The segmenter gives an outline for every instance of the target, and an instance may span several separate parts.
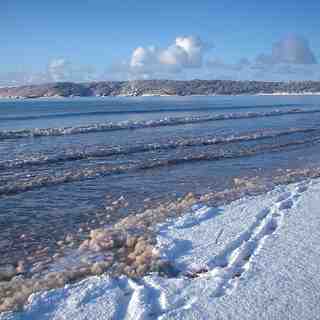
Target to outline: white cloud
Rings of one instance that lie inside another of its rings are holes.
[[[48,78],[55,82],[60,81],[66,81],[72,77],[73,72],[73,68],[71,62],[67,61],[68,60],[61,58],[57,58],[59,59],[54,59],[49,62],[48,67]]]
[[[151,66],[157,63],[157,52],[158,50],[154,47],[149,47],[145,48],[141,47],[138,47],[133,51],[130,62],[130,67],[135,68],[144,68],[147,66]]]
[[[50,61],[46,67],[43,71],[37,72],[24,71],[18,72],[0,73],[0,86],[14,86],[36,84],[46,83],[53,82],[61,82],[65,81],[76,82],[91,81],[98,80],[98,76],[93,67],[84,65],[75,65],[71,62],[63,58],[58,58]]]
[[[200,68],[203,63],[203,57],[208,45],[203,42],[199,37],[191,36],[184,36],[176,38],[174,43],[165,48],[158,48],[154,46],[144,47],[139,47],[133,50],[129,63],[127,63],[127,71],[132,76],[136,75],[146,77],[166,73],[177,73],[189,68]],[[122,72],[123,70],[123,63],[122,65]]]
[[[191,36],[187,36],[185,37],[177,37],[174,44],[163,50],[160,53],[159,59],[161,64],[168,65],[173,65],[181,67],[192,68],[198,68],[202,66],[203,55],[206,48],[205,44],[201,40],[200,38]]]
[[[59,81],[73,81],[77,82],[84,81],[113,80],[156,79],[171,79],[184,80],[197,78],[202,79],[220,79],[253,80],[320,80],[320,65],[316,65],[317,59],[306,39],[295,35],[291,35],[273,44],[269,53],[263,53],[257,56],[252,62],[245,58],[234,63],[230,63],[215,56],[206,59],[207,52],[210,46],[197,36],[178,36],[171,44],[163,48],[152,46],[142,46],[135,48],[129,58],[115,63],[104,72],[100,70],[96,72],[91,66],[79,65],[74,62],[64,58],[57,58],[50,61],[43,71],[37,72],[28,72],[24,70],[19,72],[4,73],[0,74],[0,86],[29,84]]]
[[[175,66],[179,68],[183,67],[184,66],[188,67],[188,55],[187,51],[183,48],[174,44],[163,50],[159,52],[159,63],[163,65]]]
[[[46,75],[47,73],[47,80],[56,82],[63,81],[88,81],[96,79],[96,74],[94,68],[90,66],[76,66],[70,61],[63,58],[57,58],[59,59],[54,59],[50,61],[48,65]]]

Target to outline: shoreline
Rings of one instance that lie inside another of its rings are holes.
[[[227,123],[220,123],[224,131],[217,135],[214,126],[188,126],[191,135],[181,138],[178,130],[161,131],[158,137],[165,140],[145,139],[145,131],[136,135],[126,150],[121,140],[113,140],[120,145],[109,146],[108,134],[94,135],[85,135],[78,149],[69,149],[69,141],[78,142],[77,138],[61,139],[61,146],[49,152],[56,143],[56,139],[45,139],[44,149],[38,148],[35,136],[52,136],[85,132],[97,132],[102,126],[91,125],[60,128],[56,128],[24,130],[2,131],[2,138],[14,138],[8,145],[16,145],[14,134],[31,137],[18,157],[9,152],[1,164],[2,169],[9,168],[6,183],[0,191],[5,195],[45,188],[41,191],[11,198],[2,207],[19,207],[18,199],[29,201],[32,206],[26,213],[31,213],[27,224],[19,223],[19,216],[12,215],[12,224],[8,219],[8,235],[4,234],[0,241],[3,247],[3,260],[0,264],[0,311],[16,308],[15,303],[23,304],[30,294],[45,296],[49,291],[76,287],[82,289],[79,282],[97,275],[110,279],[111,287],[117,286],[118,279],[123,285],[118,291],[136,293],[134,286],[148,287],[150,278],[154,281],[170,277],[176,280],[191,280],[213,275],[215,286],[217,274],[226,280],[211,293],[215,297],[228,295],[229,289],[234,292],[233,280],[251,274],[245,261],[252,258],[261,252],[248,246],[263,248],[263,239],[276,235],[273,226],[280,231],[280,223],[285,217],[283,209],[301,198],[306,185],[302,182],[297,186],[300,191],[291,193],[291,187],[286,184],[320,176],[319,158],[317,153],[319,137],[316,125],[318,110],[316,103],[318,98],[306,99],[284,99],[288,104],[285,110],[271,110],[226,113],[226,117],[237,119],[283,114],[302,113],[302,117],[284,117],[280,120],[264,120],[257,124],[253,121],[240,123],[230,121],[231,135],[224,134],[229,128]],[[109,178],[87,182],[72,185],[73,182],[108,176],[108,172],[114,169],[128,171],[132,153],[138,153],[137,169],[148,170],[160,165],[164,170],[159,172],[159,176],[151,172],[152,180],[138,180],[133,194],[127,187],[119,192],[109,188]],[[284,100],[277,98],[260,100],[256,98],[232,99],[227,97],[213,101],[209,99],[177,100],[176,106],[190,104],[194,108],[206,104],[217,105],[221,104],[232,105],[236,100],[237,107],[247,110],[254,101],[254,108],[265,102],[262,108],[283,106]],[[59,104],[64,108],[69,105],[125,105],[140,104],[145,105],[140,112],[148,112],[148,107],[168,105],[168,101],[152,100],[139,100],[109,100],[109,103],[65,100]],[[269,190],[275,188],[284,201],[275,199],[266,211],[256,205],[249,222],[246,217],[251,205],[240,206],[255,197],[265,203],[270,200],[263,197]],[[61,223],[54,215],[50,217],[54,210],[45,205],[37,211],[35,194],[46,200],[49,196],[60,200]],[[89,185],[93,195],[100,202],[92,210],[86,203],[78,205],[79,185],[83,192],[84,200],[91,197],[85,187]],[[179,166],[178,171],[172,170],[173,183],[161,177],[168,165],[191,162],[192,166]],[[220,164],[199,165],[194,161],[226,159],[227,163],[220,162],[222,169],[235,164],[235,171],[219,172]],[[99,159],[110,155],[117,159],[122,153],[124,161],[111,167]],[[243,244],[245,250],[236,267],[229,259],[229,253],[236,256]],[[29,168],[36,173],[24,179],[13,180],[9,173],[28,173]],[[18,116],[11,116],[15,128],[17,119],[39,119],[27,112]],[[141,128],[144,121],[132,122],[125,120],[125,129]],[[163,191],[155,193],[153,187],[154,181],[168,183]],[[79,209],[88,212],[83,223],[76,225]],[[224,241],[228,228],[232,228],[235,241]],[[199,118],[191,115],[182,118],[181,124],[187,124],[186,120],[195,122]],[[205,242],[210,256],[204,251],[196,253],[193,249],[202,247]],[[69,187],[55,188],[51,191],[48,187],[71,182]],[[170,121],[170,116],[158,119],[160,126]],[[311,110],[297,107],[294,101],[303,107],[310,101]],[[169,312],[166,306],[162,306],[159,317]],[[171,111],[176,112],[175,99],[171,98]],[[41,173],[53,171],[58,166],[58,174],[48,175]],[[153,129],[155,121],[146,119],[146,124]],[[216,148],[221,154],[221,158],[212,157]],[[67,222],[69,215],[76,214],[72,224]],[[212,219],[220,223],[209,230]],[[3,104],[5,116],[11,104]],[[57,116],[45,110],[43,117]],[[183,185],[175,184],[175,172]],[[149,160],[149,149],[154,155],[161,154]],[[189,179],[188,174],[190,169],[196,179]],[[119,219],[111,221],[108,217],[118,215]],[[179,303],[171,306],[170,311],[179,307]],[[163,194],[172,190],[172,198]],[[225,119],[218,114],[210,118]],[[253,158],[241,160],[236,159],[244,156]],[[48,216],[49,223],[39,218]],[[27,109],[28,104],[21,103],[21,107]],[[93,143],[90,149],[85,148],[89,143]],[[237,106],[246,101],[249,105]],[[49,102],[40,105],[51,107]],[[267,163],[279,159],[279,163]],[[92,111],[99,115],[100,109]],[[228,213],[233,205],[235,211]],[[217,148],[208,146],[220,144]],[[297,122],[301,128],[295,128]],[[46,237],[52,233],[55,237]]]
[[[317,203],[320,192],[320,178],[283,186],[279,186],[265,194],[254,196],[245,196],[228,204],[216,207],[205,205],[191,205],[180,218],[170,218],[157,226],[157,249],[163,258],[173,263],[180,271],[179,275],[173,275],[169,278],[151,274],[139,279],[130,279],[125,276],[113,279],[108,276],[90,277],[74,284],[67,285],[62,288],[33,294],[29,299],[23,313],[0,313],[0,320],[15,319],[41,319],[45,311],[49,319],[71,318],[76,319],[92,318],[97,319],[118,319],[117,315],[122,314],[124,318],[147,319],[152,313],[155,318],[170,319],[179,316],[184,318],[213,319],[217,318],[226,319],[256,319],[257,315],[263,313],[264,317],[271,317],[276,313],[288,316],[288,304],[292,318],[312,319],[319,313],[319,308],[312,297],[317,297],[320,286],[320,277],[313,278],[313,287],[305,291],[301,283],[308,280],[320,260],[317,251],[310,251],[306,258],[304,247],[308,244],[316,245],[319,241],[315,232],[308,228],[317,229]],[[274,302],[265,310],[265,306],[272,296]],[[304,273],[300,272],[304,264]],[[314,260],[314,265],[307,265]],[[50,308],[45,307],[50,302]],[[301,302],[305,307],[301,309]]]
[[[35,274],[32,278],[14,277],[10,282],[3,282],[0,291],[6,290],[10,292],[9,300],[4,296],[0,296],[0,320],[8,318],[1,318],[1,311],[12,310],[33,299],[28,297],[33,293],[37,296],[45,294],[50,289],[57,290],[62,287],[77,286],[79,282],[83,281],[95,275],[107,274],[105,277],[130,277],[130,279],[140,279],[144,274],[162,275],[172,277],[184,275],[188,278],[198,278],[199,274],[207,272],[208,267],[204,265],[194,265],[191,269],[186,267],[179,261],[180,253],[184,251],[185,247],[171,250],[172,245],[166,240],[161,239],[162,235],[170,230],[185,230],[209,221],[210,216],[220,215],[221,209],[231,206],[238,207],[238,203],[249,201],[253,199],[263,199],[267,195],[279,192],[286,194],[284,190],[296,185],[304,186],[306,181],[312,183],[319,180],[320,171],[315,169],[288,172],[283,176],[275,178],[275,185],[265,185],[258,179],[234,179],[235,187],[226,192],[222,192],[203,195],[199,198],[189,193],[175,203],[162,204],[157,208],[147,210],[135,216],[129,216],[119,221],[111,228],[106,228],[92,229],[87,237],[79,236],[82,240],[72,249],[56,257],[47,272],[41,270],[42,277]],[[224,232],[224,228],[219,227],[210,237],[215,239],[205,239],[205,243],[213,242],[217,245],[221,236]],[[139,247],[139,253],[129,247],[123,253],[123,241],[128,244],[132,239]],[[132,259],[127,266],[120,263],[122,254],[136,260],[137,266],[132,265]],[[101,247],[105,240],[112,243],[107,245],[107,251]],[[75,238],[66,241],[67,249],[71,240],[75,242]],[[107,260],[100,262],[100,258],[105,256]],[[201,261],[201,255],[195,259]],[[195,233],[194,240],[198,239]],[[135,253],[134,258],[130,252]],[[118,244],[113,249],[114,243]],[[263,203],[264,199],[257,203]],[[64,272],[62,268],[67,267]],[[170,235],[168,239],[173,239]]]
[[[0,101],[14,101],[19,100],[23,101],[46,100],[52,101],[57,100],[86,99],[90,100],[91,99],[99,99],[122,98],[150,98],[154,97],[165,98],[173,98],[204,97],[244,97],[249,96],[247,97],[262,96],[273,96],[277,97],[286,96],[319,96],[320,92],[308,92],[300,93],[279,92],[275,93],[267,93],[245,94],[215,94],[209,95],[203,94],[205,95],[197,94],[185,95],[153,94],[131,95],[130,94],[126,95],[94,96],[51,96],[47,97],[43,96],[39,97],[28,97],[24,96],[10,97],[0,96]]]

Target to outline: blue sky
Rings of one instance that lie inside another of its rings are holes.
[[[89,79],[173,78],[181,79],[196,78],[221,78],[271,80],[320,79],[320,70],[317,64],[320,59],[320,21],[319,17],[320,2],[315,0],[301,1],[278,0],[260,1],[246,0],[242,1],[212,0],[191,1],[173,0],[154,1],[150,0],[124,0],[120,1],[96,0],[0,0],[0,84],[69,80],[82,81]],[[136,64],[132,63],[136,48],[143,48],[137,54]],[[267,56],[267,59],[257,59],[260,55]],[[281,51],[276,58],[273,51]],[[177,43],[176,38],[184,40]]]

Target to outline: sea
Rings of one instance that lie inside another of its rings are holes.
[[[293,96],[132,97],[76,98],[0,100],[0,264],[14,264],[44,250],[49,255],[61,240],[69,235],[78,234],[103,225],[112,225],[124,217],[137,214],[150,207],[179,198],[190,192],[199,196],[234,188],[235,179],[247,179],[258,176],[265,181],[271,180],[280,172],[320,167],[320,95]]]

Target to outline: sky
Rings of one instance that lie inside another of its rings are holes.
[[[234,1],[224,0],[160,0],[117,0],[0,0],[0,86],[60,81],[123,80],[166,78],[167,79],[217,79],[283,81],[294,80],[320,80],[320,21],[319,17],[320,1],[276,0],[261,1],[253,0]]]

